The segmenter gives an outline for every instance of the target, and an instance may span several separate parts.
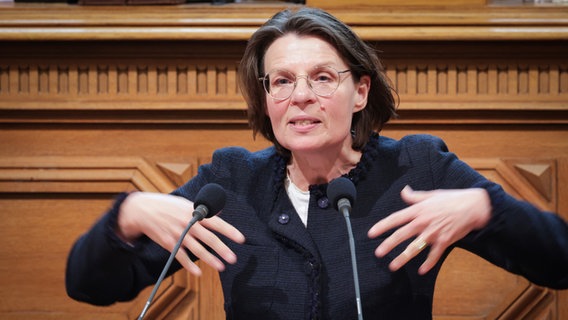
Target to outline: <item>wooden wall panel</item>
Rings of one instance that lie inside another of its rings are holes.
[[[95,52],[86,52],[85,45],[63,44],[46,45],[40,52],[20,43],[8,43],[6,51],[0,53],[3,63],[0,67],[0,108],[5,109],[74,110],[79,102],[82,110],[96,109],[129,110],[149,109],[198,110],[244,110],[244,105],[237,86],[236,71],[243,43],[238,42],[224,54],[206,60],[198,56],[210,56],[209,52],[223,45],[216,42],[205,48],[202,42],[171,43],[172,50],[157,57],[153,47],[165,45],[162,43],[126,42],[119,44],[90,44],[97,47]],[[561,44],[544,42],[534,43],[513,42],[505,45],[491,42],[460,43],[430,42],[428,46],[418,42],[392,43],[374,42],[386,64],[386,72],[399,96],[403,109],[484,110],[490,109],[521,110],[564,110],[568,94],[568,64],[563,57],[568,54],[568,47]],[[115,56],[98,58],[99,53],[117,51]],[[62,45],[68,50],[66,54],[59,51]],[[20,58],[24,51],[26,58]],[[510,60],[513,55],[519,59]]]
[[[76,238],[91,226],[110,205],[115,194],[120,192],[138,190],[154,192],[170,192],[175,185],[160,172],[141,159],[133,158],[38,157],[15,158],[3,157],[0,161],[0,185],[1,219],[5,222],[0,228],[4,245],[1,254],[3,261],[0,274],[0,283],[2,283],[0,315],[1,319],[91,319],[94,315],[99,319],[135,319],[142,309],[150,292],[149,288],[141,293],[137,299],[127,303],[120,303],[104,309],[77,303],[70,304],[64,288],[64,273],[67,254]],[[188,315],[196,313],[198,306],[193,279],[186,272],[179,272],[165,281],[156,295],[155,303],[148,313],[148,318],[179,319],[188,319]]]
[[[261,137],[254,141],[246,123],[245,107],[236,83],[237,66],[248,36],[275,11],[293,4],[266,4],[222,6],[214,10],[204,5],[140,7],[103,7],[92,8],[63,5],[28,5],[0,6],[0,216],[5,223],[0,226],[0,239],[5,244],[0,253],[0,319],[134,319],[142,308],[151,287],[133,301],[103,308],[89,306],[67,299],[63,286],[64,264],[70,244],[104,212],[116,194],[125,190],[149,190],[168,192],[194,175],[199,164],[208,162],[214,149],[235,144],[255,151],[269,145]],[[334,12],[377,48],[400,99],[399,118],[388,124],[382,134],[396,138],[415,133],[429,133],[443,138],[451,150],[489,178],[500,183],[514,195],[568,218],[568,83],[567,8],[503,7],[471,6],[464,10],[464,0],[447,9],[412,7],[370,10],[357,5]],[[434,309],[436,319],[568,319],[568,296],[565,291],[546,290],[494,267],[467,252],[456,250],[445,264],[436,289]],[[166,282],[151,315],[160,319],[224,319],[222,296],[216,271],[204,266],[204,276],[196,279],[182,271]]]
[[[554,291],[538,287],[521,278],[494,266],[474,255],[464,250],[459,249],[452,252],[443,266],[436,286],[434,308],[435,319],[535,319],[537,314],[545,313],[555,319],[557,299]],[[470,165],[488,178],[502,185],[507,192],[519,199],[530,201],[544,210],[551,211],[556,211],[556,201],[551,201],[550,195],[556,194],[556,190],[551,190],[543,193],[542,187],[545,183],[548,188],[556,189],[557,172],[556,167],[556,161],[548,159],[486,159],[464,159]]]

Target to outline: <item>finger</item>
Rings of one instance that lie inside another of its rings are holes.
[[[409,261],[417,256],[420,252],[424,250],[428,245],[427,241],[421,236],[419,236],[407,246],[405,250],[390,263],[389,267],[391,271],[396,271],[406,264]]]
[[[194,237],[190,236],[186,236],[184,240],[184,246],[194,255],[199,259],[205,263],[209,265],[218,271],[223,271],[225,268],[225,264],[214,255],[210,252],[198,241]]]
[[[182,266],[184,268],[190,272],[192,274],[196,276],[201,276],[202,272],[200,268],[193,262],[184,250],[178,250],[177,254],[175,255],[176,259]]]
[[[424,263],[419,267],[418,274],[423,275],[430,271],[438,262],[441,258],[443,254],[445,249],[441,246],[431,246],[428,256]]]
[[[375,251],[375,255],[380,258],[385,256],[392,250],[403,242],[419,233],[419,230],[414,230],[412,225],[407,224],[407,225],[398,229],[394,232],[388,237],[379,245]]]
[[[199,267],[192,261],[184,250],[178,250],[175,256],[176,260],[187,270],[191,273],[199,277],[202,273]],[[161,244],[159,245],[170,252],[173,252],[179,240],[170,236],[168,237],[162,236],[156,238],[156,243]]]
[[[232,225],[221,218],[217,216],[215,216],[208,219],[202,220],[201,224],[211,230],[213,230],[225,236],[231,240],[242,245],[245,241],[245,236],[236,228]]]
[[[416,191],[412,189],[408,184],[407,186],[405,186],[401,192],[401,198],[408,204],[414,204],[425,200],[431,197],[435,191]]]
[[[206,228],[201,225],[196,224],[190,234],[207,246],[212,250],[218,254],[227,262],[232,264],[236,263],[237,258],[235,253],[220,239],[212,232]]]
[[[405,203],[410,204],[414,203],[417,201],[413,201],[413,193],[415,193],[413,189],[408,185],[406,185],[401,191],[401,197]]]
[[[406,208],[398,211],[391,214],[385,218],[378,222],[369,229],[368,234],[368,238],[374,238],[396,227],[400,226],[409,222],[413,220],[416,216],[415,207],[414,209],[412,205]],[[422,200],[426,197],[428,192],[417,191],[413,191],[410,186],[406,185],[401,192],[401,198],[408,204],[413,204],[418,202]]]
[[[412,207],[407,207],[388,216],[378,222],[369,229],[368,234],[368,238],[374,238],[388,231],[397,227],[408,223],[413,220],[414,216]]]

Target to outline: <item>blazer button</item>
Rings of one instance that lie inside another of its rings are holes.
[[[326,196],[319,198],[317,201],[318,206],[323,209],[327,208],[329,205],[329,200]]]
[[[278,218],[278,222],[283,225],[288,224],[288,223],[290,219],[289,215],[284,213],[285,214],[280,214]]]
[[[306,261],[304,267],[305,265],[305,272],[308,276],[309,275],[315,270],[315,266],[314,263],[310,262],[311,261]]]

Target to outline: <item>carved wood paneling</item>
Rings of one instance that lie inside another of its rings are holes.
[[[246,125],[245,107],[236,84],[237,66],[247,39],[269,16],[291,3],[233,4],[213,7],[203,4],[172,6],[89,7],[64,4],[11,3],[0,6],[0,219],[0,239],[5,244],[0,254],[0,319],[134,319],[152,288],[142,293],[135,301],[103,308],[84,305],[68,299],[63,290],[63,270],[68,248],[76,237],[88,228],[110,205],[113,195],[124,190],[170,191],[194,175],[199,164],[209,162],[211,152],[220,147],[236,144],[255,151],[268,145],[265,140],[252,141]],[[392,0],[353,3],[313,0],[323,6],[336,7],[330,10],[378,49],[400,100],[400,118],[389,123],[382,134],[395,138],[414,133],[430,133],[442,137],[451,149],[489,178],[502,183],[511,194],[568,218],[567,188],[568,182],[568,45],[568,7],[504,6],[484,5],[477,0],[461,0],[441,8],[442,1],[407,1],[408,6]],[[563,319],[568,317],[566,292],[545,290],[494,267],[467,252],[456,250],[449,258],[437,287],[435,310],[437,319]],[[167,319],[224,319],[221,291],[217,272],[206,266],[200,280],[181,272],[164,284],[151,315]]]
[[[62,3],[53,4],[37,3],[8,3],[0,8],[3,19],[0,23],[0,39],[11,41],[81,41],[94,39],[104,41],[142,40],[147,41],[164,40],[168,41],[209,40],[246,41],[259,25],[279,10],[288,7],[296,7],[302,5],[279,1],[244,1],[211,7],[207,2],[175,6],[129,6],[124,10],[117,10],[118,6],[79,6]],[[384,6],[377,2],[357,0],[352,3],[338,0],[313,0],[315,6],[326,8],[350,25],[367,40],[411,41],[494,40],[498,41],[521,40],[547,40],[564,41],[568,33],[567,7],[562,5],[555,6],[551,5],[535,6],[528,3],[513,5],[491,5],[489,1],[471,0],[446,1],[442,0],[429,1],[425,0],[409,1],[386,0]],[[475,1],[478,5],[463,5]]]
[[[392,64],[387,66],[387,74],[391,80],[403,103],[421,101],[430,101],[443,104],[450,101],[457,109],[456,102],[460,103],[461,107],[480,109],[494,108],[496,104],[501,108],[511,109],[528,108],[535,108],[538,103],[538,108],[566,109],[564,101],[568,99],[568,64],[562,61],[546,61],[531,63],[521,62],[517,63],[484,59],[483,61],[463,62],[456,61],[451,63],[435,62],[420,65],[410,64],[406,61],[388,61]]]
[[[66,61],[50,61],[46,65],[38,64],[37,61],[0,66],[0,96],[4,100],[3,108],[13,106],[14,102],[32,108],[67,108],[66,103],[72,103],[74,107],[78,102],[82,104],[84,109],[100,108],[106,103],[112,102],[118,109],[132,108],[132,102],[141,102],[147,105],[149,102],[160,103],[164,101],[186,103],[191,100],[194,109],[202,109],[198,103],[206,104],[209,109],[232,108],[242,100],[236,84],[236,64],[225,65],[224,62],[205,64],[201,61],[186,61],[159,63],[149,60],[141,61],[137,64],[118,61],[103,64],[86,59],[77,63],[70,63]],[[212,99],[216,102],[208,104]],[[169,108],[176,108],[174,104]]]
[[[3,261],[0,268],[0,282],[2,286],[0,293],[0,318],[5,319],[120,319],[136,319],[145,304],[151,288],[144,290],[134,301],[116,304],[104,310],[69,300],[64,290],[65,261],[71,245],[112,203],[112,197],[119,192],[136,190],[156,192],[169,192],[176,186],[159,170],[141,158],[45,157],[1,157],[0,162],[0,217],[5,223],[0,226],[0,232],[3,245],[0,254]],[[148,319],[198,319],[198,282],[186,272],[181,271],[166,279],[162,285],[147,315]]]
[[[160,163],[162,162],[156,164],[176,186],[180,186],[187,181],[193,176],[195,171],[191,163]]]
[[[137,110],[159,110],[165,108],[172,110],[245,110],[237,83],[237,66],[242,50],[242,42],[231,43],[224,54],[214,54],[221,44],[217,43],[211,47],[201,47],[202,43],[173,44],[173,49],[158,57],[154,45],[146,46],[137,43],[117,45],[106,43],[96,44],[98,50],[93,54],[81,46],[66,44],[46,44],[38,53],[26,52],[25,58],[17,57],[18,50],[30,50],[27,46],[11,45],[9,50],[0,54],[0,110],[28,109],[41,110]],[[400,98],[402,110],[545,110],[566,111],[568,96],[568,65],[563,57],[568,54],[568,47],[542,43],[540,51],[534,51],[535,44],[514,43],[508,46],[478,43],[460,45],[437,43],[434,47],[416,43],[395,44],[391,43],[374,43],[378,50],[382,51],[388,77]],[[519,51],[530,58],[509,59]],[[480,46],[495,46],[494,51],[481,52]],[[408,54],[415,51],[422,52],[420,56]],[[97,57],[104,52],[105,58]],[[201,55],[209,58],[195,58]]]
[[[556,293],[551,290],[538,287],[521,277],[511,274],[464,250],[458,249],[452,252],[443,266],[438,279],[434,299],[434,318],[439,320],[448,319],[534,319],[548,316],[555,320]],[[519,199],[527,200],[537,204],[544,210],[552,211],[556,210],[556,203],[549,201],[543,201],[538,186],[523,178],[521,173],[515,169],[518,163],[529,163],[548,167],[546,177],[554,187],[557,175],[555,161],[548,159],[464,159],[469,165],[488,178],[503,186],[505,190]]]

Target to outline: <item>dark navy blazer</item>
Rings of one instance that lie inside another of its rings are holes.
[[[364,149],[361,161],[347,176],[356,186],[357,198],[350,218],[355,241],[364,319],[431,319],[434,286],[442,261],[425,276],[418,275],[416,271],[427,255],[427,249],[397,272],[388,271],[388,264],[409,244],[408,240],[381,260],[374,256],[374,250],[389,234],[371,240],[366,236],[369,228],[384,217],[407,206],[400,197],[401,190],[408,184],[415,190],[448,189],[478,187],[488,190],[493,208],[492,219],[487,227],[469,234],[454,245],[470,251],[509,271],[523,276],[536,284],[556,288],[568,288],[568,224],[555,214],[542,212],[530,204],[516,200],[504,192],[500,186],[489,181],[448,151],[442,140],[425,134],[408,136],[399,141],[374,135]],[[346,224],[343,216],[334,209],[326,195],[326,185],[311,185],[307,228],[303,225],[284,189],[287,159],[277,154],[273,147],[257,152],[249,152],[242,148],[231,147],[215,151],[211,164],[201,165],[197,176],[173,193],[192,200],[200,188],[211,181],[221,185],[227,190],[227,203],[220,216],[240,230],[247,237],[244,246],[225,241],[237,255],[238,262],[220,273],[228,319],[356,319],[357,314]],[[156,281],[169,254],[147,238],[142,238],[132,247],[121,242],[113,232],[118,208],[125,195],[121,195],[111,210],[87,233],[76,242],[69,256],[66,277],[67,293],[74,299],[100,305],[133,299],[142,289]],[[171,273],[181,268],[177,262],[172,265]]]

